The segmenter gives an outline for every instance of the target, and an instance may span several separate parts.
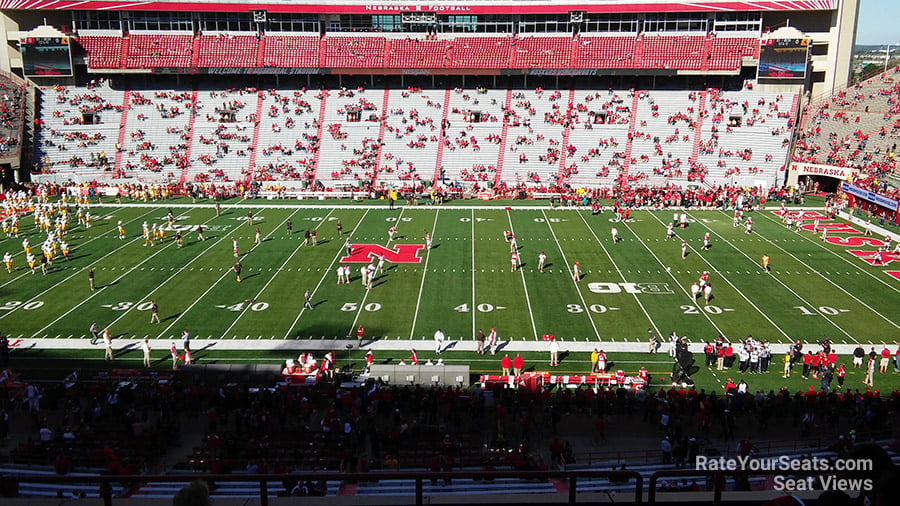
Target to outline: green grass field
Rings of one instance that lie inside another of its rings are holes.
[[[317,207],[277,205],[253,208],[254,227],[244,224],[248,208],[229,203],[218,218],[212,206],[174,207],[178,227],[186,229],[184,248],[177,248],[171,231],[164,243],[145,248],[140,237],[142,221],[165,223],[166,206],[92,207],[93,228],[72,226],[67,239],[73,250],[68,261],[58,257],[46,276],[29,273],[19,237],[0,240],[0,250],[16,254],[14,273],[0,275],[0,327],[21,349],[56,338],[86,346],[92,320],[125,344],[149,337],[160,354],[187,329],[195,338],[229,342],[228,351],[207,351],[207,360],[280,360],[307,346],[321,349],[324,343],[354,335],[361,324],[381,360],[406,358],[409,346],[427,350],[420,358],[431,356],[433,333],[440,327],[453,345],[444,360],[472,363],[474,370],[493,370],[488,359],[480,366],[470,344],[477,330],[495,327],[502,339],[533,344],[531,358],[538,361],[541,335],[552,333],[573,351],[561,369],[581,370],[591,348],[633,343],[622,351],[643,351],[649,327],[662,337],[674,331],[698,343],[724,333],[734,342],[749,335],[783,345],[798,338],[811,343],[827,336],[837,343],[887,343],[893,353],[900,327],[900,282],[884,273],[889,267],[872,266],[847,253],[846,247],[825,243],[811,233],[788,231],[771,211],[754,212],[754,233],[746,236],[743,227],[733,228],[730,213],[708,210],[688,211],[689,225],[676,240],[665,241],[665,224],[673,217],[670,211],[636,211],[628,223],[611,223],[612,214],[549,208],[445,207],[388,208],[342,205]],[[360,285],[359,264],[353,264],[352,283],[338,286],[336,273],[348,234],[353,243],[387,246],[424,243],[425,230],[433,237],[433,249],[418,251],[419,263],[389,263],[370,291]],[[715,295],[709,306],[691,300],[688,286],[708,270]],[[517,238],[522,268],[512,273],[504,230],[511,230]],[[239,241],[244,280],[238,284],[233,273],[232,236]],[[25,215],[22,228],[35,247],[44,239]],[[318,228],[318,246],[302,245],[305,228]],[[158,302],[162,323],[150,324],[149,300]],[[312,290],[315,310],[303,310],[303,291]],[[772,258],[772,274],[763,272],[758,261],[765,253]],[[127,241],[116,238],[116,220],[125,222]],[[89,290],[87,269],[95,268],[97,291]],[[542,250],[547,256],[545,272],[537,272],[537,257]],[[571,268],[577,260],[584,278],[574,283]],[[192,230],[202,223],[207,240],[200,242]],[[712,249],[700,251],[705,232],[710,232]],[[621,242],[612,244],[609,227],[617,226]],[[681,237],[690,245],[687,258],[681,259]],[[258,225],[264,241],[254,246],[253,235]],[[103,355],[98,349],[63,356]],[[398,234],[389,242],[388,228],[397,224]],[[294,235],[286,235],[286,220],[292,220]],[[337,219],[343,224],[343,238],[336,234]]]

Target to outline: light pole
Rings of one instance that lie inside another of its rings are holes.
[[[885,57],[884,70],[885,74],[887,72],[889,63],[891,48],[892,44],[888,44]],[[900,45],[900,44],[896,43],[892,46],[896,46]]]

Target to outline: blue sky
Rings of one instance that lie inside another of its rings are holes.
[[[887,44],[900,43],[900,30],[897,23],[900,18],[900,0],[860,0],[859,16],[856,43],[862,45]]]

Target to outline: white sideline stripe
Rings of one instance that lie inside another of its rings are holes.
[[[756,268],[756,261],[751,258],[744,252],[738,248],[730,241],[708,226],[697,220],[694,221],[714,234],[736,251],[737,251],[753,264]],[[778,278],[773,275],[770,277],[780,284],[799,299],[807,306],[814,307],[805,299]],[[826,315],[822,314],[823,317],[837,329],[849,338],[855,343],[859,343],[856,339],[833,321]],[[757,308],[757,309],[765,318],[771,322],[767,315]],[[745,295],[740,291],[738,291],[745,299],[749,301]],[[731,284],[724,275],[722,278],[731,285]],[[779,327],[779,331],[784,332]],[[786,333],[785,336],[791,338]],[[751,302],[754,307],[757,306]],[[657,218],[658,221],[662,222]]]
[[[525,279],[524,272],[521,268],[521,259],[519,259],[517,269],[521,275],[529,316],[533,330],[535,340],[538,341],[538,335],[533,315],[533,311],[528,293],[527,283]],[[511,218],[511,214],[508,209],[506,212],[510,226],[510,232],[515,238],[515,234]],[[476,311],[476,308],[472,307],[472,312]],[[517,248],[516,254],[518,254],[518,250]]]
[[[122,245],[103,256],[92,262],[89,262],[88,266],[82,268],[73,274],[58,282],[31,298],[26,303],[34,300],[64,283],[84,272],[93,265],[123,248],[139,238],[137,238],[127,241]],[[13,282],[30,272],[28,269],[23,274],[1,285],[0,288],[4,287],[8,284]],[[26,304],[22,304],[0,316],[0,319],[4,318]],[[142,219],[144,217],[152,211],[140,215],[127,223]],[[102,237],[102,233],[95,238],[83,244],[87,244]]]
[[[428,265],[430,258],[430,250],[426,248],[426,256],[423,273],[418,294],[414,315],[410,332],[410,339],[413,340],[422,296],[426,275],[428,271]],[[430,232],[433,241],[436,236],[435,230],[440,210],[435,210],[435,217],[432,228]]]
[[[779,246],[763,236],[759,236],[780,250],[786,253],[800,263],[805,266],[811,271],[821,277],[871,311],[890,323],[896,328],[900,329],[899,325],[885,316],[880,312],[875,310],[852,294],[848,292],[840,286],[821,274],[818,270],[814,269],[794,255]],[[813,241],[804,234],[800,234],[823,249],[831,253],[835,256],[861,270],[873,278],[889,287],[895,291],[899,290],[873,275],[864,269],[862,269],[848,260],[821,245],[818,241]]]
[[[547,225],[562,257],[569,275],[570,279],[572,279],[579,297],[593,329],[598,341],[600,341],[601,337],[594,321],[594,319],[581,291],[578,283],[574,282],[574,277],[569,263],[561,245],[556,236],[549,219],[545,211],[541,211],[544,217],[544,221]]]
[[[306,242],[301,242],[294,250],[291,254],[281,265],[276,271],[276,274],[270,277],[270,278],[260,290],[254,298],[254,300],[259,300],[265,290],[283,269],[287,264],[302,247]],[[247,304],[240,312],[237,317],[233,322],[222,334],[221,338],[224,339],[231,330],[248,310],[252,304]],[[319,227],[326,222],[333,212],[332,210],[313,228],[317,231]],[[300,210],[298,209],[293,212],[288,218],[289,219],[293,217]]]
[[[368,294],[374,290],[374,283],[373,285],[373,289],[365,290],[365,292],[357,310],[354,320],[347,334],[349,336],[353,335],[356,328],[356,325],[362,313]],[[395,234],[399,233],[399,229],[402,219],[403,213],[406,207],[400,209],[401,210],[395,222],[396,229]],[[389,236],[384,247],[388,248],[393,239]]]
[[[329,266],[325,271],[321,279],[313,290],[312,294],[314,297],[324,280],[327,278],[332,271],[334,265],[342,255],[344,246],[343,244],[339,244],[338,251],[335,257]],[[298,323],[305,310],[305,306],[303,306],[297,316],[289,327],[284,337],[285,340],[287,340],[294,328]],[[349,233],[348,238],[352,238],[354,234],[367,215],[369,210],[367,209],[366,211],[354,227]]]
[[[157,337],[157,339],[161,339],[178,321],[194,307],[216,286],[227,276],[231,273],[231,269],[225,269],[223,274],[212,284],[189,306],[176,317]],[[264,237],[267,239],[279,229],[294,213],[292,213],[287,217],[268,234]],[[223,233],[221,238],[212,245],[214,246],[229,236],[229,234]],[[250,255],[259,245],[255,244],[244,256]],[[212,250],[211,248],[207,248],[204,252]]]
[[[585,218],[583,213],[579,212],[578,215],[606,255],[619,275],[623,282],[627,282],[627,280],[619,267],[613,259],[609,252]],[[637,294],[632,294],[636,302],[639,306],[654,329],[659,340],[661,340],[663,336],[655,322],[637,296]]]

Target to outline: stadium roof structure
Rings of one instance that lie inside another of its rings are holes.
[[[259,0],[197,0],[186,2],[167,0],[132,1],[124,0],[0,0],[0,9],[169,11],[214,12],[245,12],[251,10],[265,10],[275,13],[291,13],[371,14],[376,13],[394,14],[408,12],[430,12],[446,14],[563,14],[572,11],[581,11],[592,13],[696,12],[834,10],[838,8],[838,0],[766,0],[750,1],[728,0],[710,0],[691,2],[679,2],[655,0],[595,0],[589,3],[570,2],[550,2],[539,0],[400,1],[318,0]]]

